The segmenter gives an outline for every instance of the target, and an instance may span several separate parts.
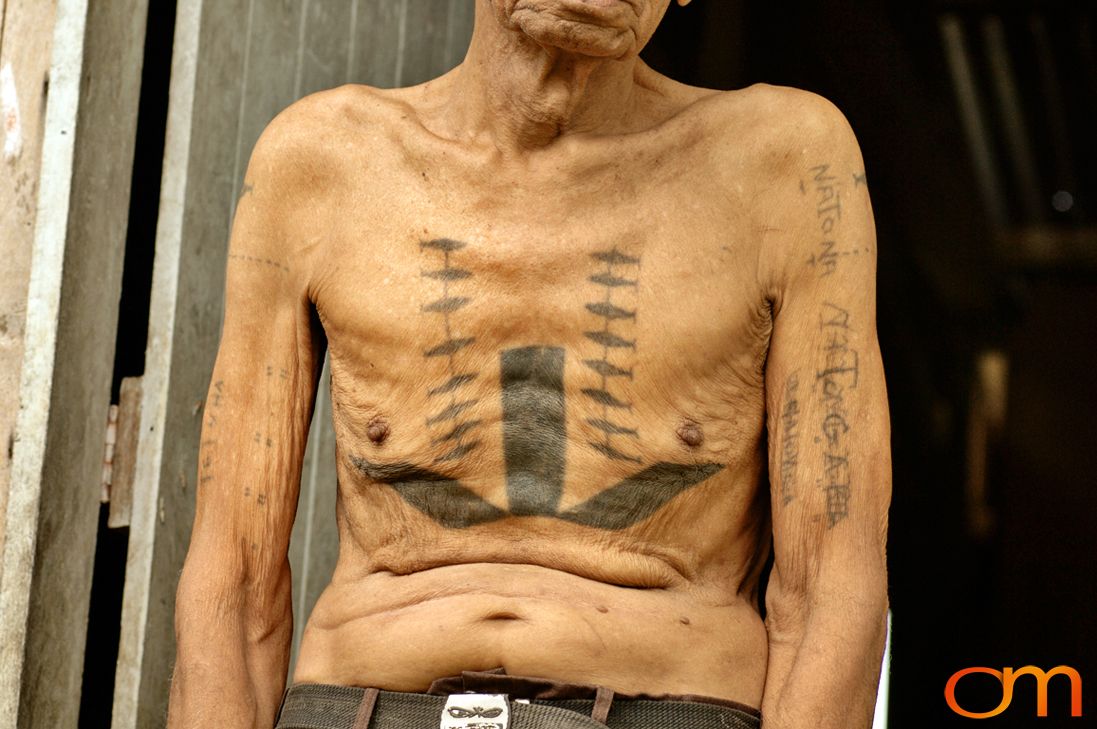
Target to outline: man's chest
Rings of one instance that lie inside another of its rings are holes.
[[[606,202],[516,194],[507,199],[449,195],[441,205],[414,190],[406,195],[414,204],[395,206],[385,215],[349,212],[316,265],[312,295],[330,344],[337,426],[347,441],[367,441],[370,422],[381,418],[394,435],[376,455],[383,461],[422,459],[451,468],[474,462],[492,474],[527,463],[540,472],[570,450],[569,462],[627,475],[646,466],[682,459],[727,462],[729,453],[752,447],[762,420],[761,366],[768,346],[769,314],[755,269],[758,245],[746,221],[729,221],[690,196],[629,200],[607,192]]]
[[[758,242],[747,224],[712,225],[713,211],[694,207],[665,207],[654,201],[641,205],[563,207],[534,199],[479,212],[474,204],[442,208],[424,204],[353,224],[353,213],[321,257],[314,281],[315,302],[335,352],[344,338],[362,343],[398,341],[405,354],[418,356],[421,368],[461,369],[461,361],[497,354],[515,346],[561,346],[581,362],[604,361],[594,370],[629,369],[633,383],[691,370],[700,373],[752,364],[768,342],[759,338],[759,318],[768,313],[756,267]]]
[[[399,205],[370,202],[345,210],[313,252],[311,294],[331,339],[346,336],[384,339],[397,333],[407,344],[444,358],[476,343],[501,349],[512,344],[560,345],[579,354],[672,355],[680,364],[747,353],[758,345],[755,329],[766,295],[758,270],[760,240],[746,210],[721,210],[703,190],[694,195],[686,186],[664,187],[662,196],[641,188],[626,196],[606,182],[602,186],[588,183],[575,190],[441,190],[425,184],[403,186]]]
[[[635,135],[612,140],[576,142],[516,164],[480,157],[409,134],[358,169],[348,169],[336,194],[325,201],[329,221],[313,250],[311,293],[333,345],[340,335],[381,338],[397,334],[409,345],[444,358],[477,344],[491,352],[522,343],[561,346],[583,356],[606,349],[619,356],[669,355],[681,365],[758,354],[757,327],[769,293],[759,263],[766,255],[752,206],[756,193],[750,161],[715,162],[699,121],[687,133]]]

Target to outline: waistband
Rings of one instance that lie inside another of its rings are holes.
[[[593,685],[567,683],[545,678],[509,675],[502,667],[485,671],[464,671],[458,676],[435,679],[426,694],[446,696],[455,693],[469,692],[507,694],[513,698],[550,700],[565,699],[595,700],[600,688]],[[755,717],[761,717],[758,709],[735,701],[702,695],[690,694],[634,694],[614,692],[614,700],[640,700],[706,703],[731,708]]]
[[[510,729],[694,729],[759,729],[760,719],[757,710],[741,704],[715,698],[678,696],[642,697],[617,694],[605,688],[568,684],[542,679],[509,676],[499,672],[466,672],[460,676],[436,680],[428,693],[389,692],[378,689],[320,684],[296,684],[285,693],[276,729],[412,729],[438,727],[449,694],[467,692],[507,694],[510,700]]]

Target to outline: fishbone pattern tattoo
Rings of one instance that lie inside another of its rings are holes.
[[[464,242],[443,238],[420,242],[421,251],[441,252],[442,256],[442,268],[422,270],[422,277],[438,281],[441,285],[441,297],[421,307],[423,312],[441,315],[445,339],[424,352],[426,358],[446,358],[448,379],[443,383],[428,390],[428,397],[440,407],[426,419],[426,426],[437,434],[432,439],[432,445],[444,444],[450,447],[443,454],[435,458],[435,463],[458,460],[479,446],[481,442],[472,436],[472,432],[482,424],[480,419],[465,419],[466,412],[477,403],[477,399],[460,397],[464,387],[477,378],[478,373],[459,368],[457,354],[475,342],[475,337],[457,336],[452,316],[470,303],[470,297],[453,294],[452,287],[472,277],[471,271],[452,265],[452,254],[467,246]]]
[[[592,257],[605,265],[605,270],[589,277],[589,281],[605,288],[602,300],[585,304],[587,310],[602,319],[602,328],[584,332],[586,338],[602,347],[601,359],[583,359],[583,364],[600,378],[599,387],[583,388],[583,395],[602,407],[601,418],[587,418],[586,423],[602,433],[602,440],[588,440],[589,445],[603,455],[613,460],[641,463],[640,458],[617,447],[615,439],[627,438],[638,439],[638,431],[622,423],[619,417],[632,410],[632,403],[615,395],[610,388],[612,379],[633,378],[633,370],[622,366],[610,356],[629,350],[636,352],[636,340],[620,335],[621,325],[636,321],[636,311],[617,306],[613,299],[615,291],[628,288],[635,289],[638,283],[635,277],[630,278],[627,272],[639,267],[640,259],[621,252],[615,247],[610,250],[592,253]]]

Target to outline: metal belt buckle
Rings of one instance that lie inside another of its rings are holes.
[[[440,729],[509,729],[509,709],[508,696],[503,694],[488,694],[464,693],[449,695],[441,715]]]

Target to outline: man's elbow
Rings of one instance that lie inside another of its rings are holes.
[[[848,631],[883,634],[889,607],[886,570],[865,568],[841,570],[837,574],[825,575],[804,584],[786,585],[772,579],[766,594],[766,625],[771,637],[796,642],[814,625],[818,630],[833,628]]]
[[[200,646],[211,638],[234,639],[245,645],[263,643],[273,638],[282,639],[292,631],[291,582],[288,563],[258,571],[229,559],[213,562],[188,559],[181,575],[176,595],[175,628],[177,643],[181,648],[192,643]]]

